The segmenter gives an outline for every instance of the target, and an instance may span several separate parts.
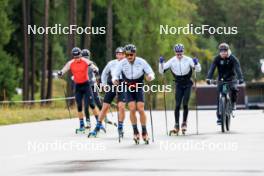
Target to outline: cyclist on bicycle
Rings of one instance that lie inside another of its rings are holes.
[[[245,82],[244,81],[239,61],[234,55],[232,55],[231,51],[228,44],[226,43],[221,43],[219,46],[219,55],[216,56],[213,61],[209,70],[206,81],[208,85],[209,84],[213,83],[212,82],[213,75],[216,67],[218,70],[218,79],[219,81],[223,81],[230,82],[229,85],[231,93],[230,95],[231,97],[232,107],[234,111],[236,108],[236,103],[238,91],[237,84],[242,84]],[[218,111],[219,101],[219,94],[217,97],[217,124],[220,125],[221,123],[221,119]],[[218,93],[221,89],[221,86],[222,85],[218,86]]]

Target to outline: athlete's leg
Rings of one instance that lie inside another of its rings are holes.
[[[187,86],[187,88],[186,86],[184,90],[183,103],[183,123],[186,123],[187,121],[189,109],[188,108],[189,101],[191,93],[191,86]]]
[[[181,87],[177,85],[176,88],[176,93],[175,97],[176,103],[174,114],[175,116],[175,126],[178,127],[179,127],[180,110],[181,103],[183,98],[183,92]]]
[[[82,104],[83,94],[79,89],[79,88],[77,84],[76,89],[75,98],[77,106],[78,115],[80,122],[80,126],[81,128],[84,127],[83,115],[82,110]]]

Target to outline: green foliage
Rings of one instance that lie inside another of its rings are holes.
[[[7,9],[9,4],[8,5],[8,0],[4,0],[6,1],[0,1],[0,21],[1,19],[0,28],[0,46],[2,46],[7,43],[8,43],[10,38],[10,34],[13,32],[11,22],[8,18],[8,16],[6,12]]]
[[[248,81],[259,78],[260,74],[258,62],[260,58],[263,58],[264,40],[263,30],[264,26],[264,1],[258,0],[243,0],[239,1],[235,0],[168,0],[164,1],[156,0],[112,0],[113,4],[113,46],[115,47],[129,43],[134,43],[138,49],[138,55],[144,58],[151,64],[157,75],[156,83],[162,83],[161,78],[157,71],[159,56],[164,56],[167,60],[174,55],[172,48],[175,43],[184,43],[186,50],[186,55],[193,57],[198,57],[202,65],[202,72],[199,76],[199,79],[203,80],[207,73],[213,58],[217,53],[217,47],[219,43],[224,41],[229,43],[233,52],[240,60],[245,76]],[[14,92],[16,82],[20,88],[22,86],[23,60],[23,34],[21,1],[9,0],[2,0],[0,3],[0,53],[1,57],[0,76],[0,94],[5,89],[8,96],[12,96]],[[198,25],[205,24],[213,26],[237,26],[239,33],[236,35],[194,35],[160,34],[160,25],[167,25],[172,27],[185,26],[188,24]],[[53,50],[53,69],[60,69],[69,58],[67,51],[68,35],[50,35],[49,37],[52,42]],[[69,22],[69,1],[61,0],[51,0],[50,5],[49,26],[56,24],[62,24],[62,26],[68,26]],[[92,58],[102,70],[106,63],[106,35],[92,35],[92,41],[91,48]],[[92,26],[107,26],[107,8],[108,0],[94,0],[92,6]],[[42,61],[43,39],[43,35],[35,35],[36,81],[38,85]],[[33,14],[34,22],[37,26],[43,26],[44,8],[44,0],[31,0],[34,10]],[[81,27],[84,23],[82,22],[84,0],[77,0],[77,24]],[[76,36],[76,45],[81,47],[81,35]],[[171,84],[173,79],[171,74],[166,74],[167,82]],[[7,69],[8,71],[8,77],[13,79],[7,79]],[[15,84],[10,80],[16,80]]]
[[[198,7],[198,12],[203,18],[203,23],[213,26],[234,26],[238,27],[238,35],[217,35],[213,36],[218,43],[223,42],[228,42],[231,46],[233,53],[239,58],[241,63],[242,69],[247,80],[255,79],[259,77],[261,73],[258,66],[260,58],[263,58],[263,48],[264,44],[263,31],[264,21],[263,23],[264,9],[264,1],[254,0],[243,0],[239,1],[233,0],[224,0],[220,1],[216,0],[201,0],[197,1]]]
[[[3,100],[4,98],[8,99],[12,97],[12,96],[15,92],[16,82],[16,68],[13,64],[12,62],[13,58],[4,51],[3,46],[7,43],[9,42],[12,31],[13,33],[11,21],[8,19],[8,15],[6,11],[9,5],[7,0],[5,1],[0,1],[0,22],[1,20],[0,27],[0,77],[0,100]]]
[[[11,56],[5,53],[4,51],[0,50],[0,89],[0,100],[3,100],[4,98],[7,100],[8,100],[14,95],[16,86],[16,67],[12,64],[11,60]]]

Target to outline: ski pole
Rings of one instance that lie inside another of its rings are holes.
[[[194,74],[195,88],[195,104],[196,118],[196,134],[198,135],[199,134],[198,129],[198,115],[197,100],[197,75],[195,70],[194,69]]]
[[[118,99],[118,88],[116,88],[116,103],[117,101],[116,106],[117,120],[119,126],[119,119],[120,121],[119,117],[120,119],[119,114],[118,102],[119,104]],[[121,142],[121,138],[119,132],[119,128],[117,125],[118,134],[118,138],[119,144]]]
[[[151,100],[152,102],[151,93],[150,91],[149,96],[149,110],[150,114],[151,126],[152,138],[152,142],[154,142],[154,133],[153,124],[152,111]]]
[[[63,85],[64,92],[65,98],[66,103],[69,115],[70,119],[72,118],[69,104],[68,103],[66,91],[65,85]]]
[[[164,104],[165,114],[165,118],[166,132],[167,137],[168,135],[168,127],[167,114],[166,99],[166,94],[164,90],[163,95]],[[162,77],[162,84],[165,85],[166,81],[165,83],[165,78],[163,74]],[[163,62],[161,65],[163,71]]]

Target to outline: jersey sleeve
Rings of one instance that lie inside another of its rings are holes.
[[[101,81],[103,85],[106,85],[107,83],[108,76],[110,72],[110,63],[108,63],[103,70],[101,77]]]
[[[144,60],[143,61],[144,66],[143,67],[144,71],[146,74],[147,75],[151,77],[151,80],[154,80],[155,78],[155,74],[152,69],[150,65]]]
[[[159,73],[162,74],[171,67],[171,60],[173,59],[170,59],[170,60],[164,63],[159,63]]]
[[[112,82],[119,80],[120,74],[121,76],[122,68],[122,61],[119,61],[114,71],[113,70],[112,78]]]
[[[63,75],[70,70],[70,65],[71,67],[72,60],[71,60],[67,62],[61,70],[61,71]]]
[[[93,72],[98,73],[99,72],[99,68],[92,62],[91,63],[89,66],[93,71]]]
[[[207,79],[212,79],[214,72],[216,67],[217,57],[215,57],[212,64],[211,65],[207,75]]]
[[[201,72],[201,66],[199,62],[198,61],[197,65],[195,65],[192,58],[190,58],[188,59],[191,67],[194,68],[195,73],[196,72]]]

